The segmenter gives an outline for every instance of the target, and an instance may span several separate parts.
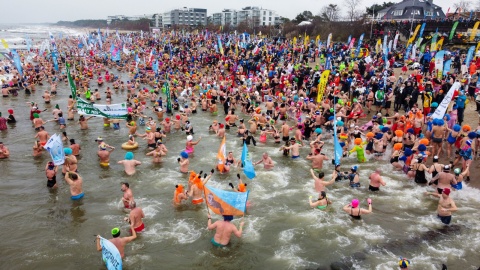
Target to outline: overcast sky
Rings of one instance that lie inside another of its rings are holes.
[[[185,7],[194,8],[206,8],[209,16],[213,13],[218,12],[225,8],[238,9],[247,6],[257,6],[277,11],[279,15],[292,19],[299,13],[305,10],[310,10],[313,14],[317,14],[323,6],[331,3],[338,4],[341,8],[343,0],[295,0],[291,1],[283,0],[245,0],[229,1],[213,0],[195,1],[191,0],[175,1],[143,0],[90,0],[70,1],[48,0],[19,0],[15,1],[9,1],[3,4],[4,8],[0,18],[0,23],[32,23],[55,22],[62,20],[66,20],[70,21],[82,19],[105,19],[109,15],[139,15],[157,13],[162,13],[172,9]],[[450,0],[433,0],[435,4],[441,6],[445,13],[450,6],[461,0],[448,1]],[[384,1],[362,0],[361,10],[375,3],[381,3]],[[400,2],[400,0],[392,0],[395,2]]]

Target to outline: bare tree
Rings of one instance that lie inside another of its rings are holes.
[[[357,21],[362,16],[360,7],[362,0],[344,0],[343,3],[343,4],[347,11],[347,19],[351,21]]]
[[[461,12],[467,12],[471,10],[472,3],[470,1],[466,0],[460,0],[459,2],[454,3],[454,5],[453,6],[455,10],[460,8],[461,10]]]
[[[340,7],[339,9],[338,5],[332,4],[327,5],[329,6],[325,6],[321,9],[320,14],[322,20],[327,21],[338,21],[340,16],[339,17],[340,11]]]

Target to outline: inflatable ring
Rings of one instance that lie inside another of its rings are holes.
[[[126,143],[123,143],[121,147],[122,147],[122,149],[126,150],[130,150],[137,149],[138,147],[138,143],[136,142],[135,141],[134,145],[129,145],[128,142],[124,142]]]

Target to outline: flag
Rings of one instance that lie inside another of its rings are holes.
[[[103,46],[101,31],[100,33],[100,28],[98,28],[97,37],[99,44],[101,50]]]
[[[248,199],[249,191],[245,192],[235,192],[222,190],[206,185],[204,187],[204,191],[207,205],[213,212],[219,215],[244,216],[246,210],[246,204]]]
[[[418,37],[419,38],[423,37],[423,33],[426,25],[425,21],[421,26],[421,27]]]
[[[77,98],[77,110],[80,115],[88,115],[105,118],[116,119],[127,119],[128,114],[127,107],[126,103],[112,104],[107,105],[93,104],[80,98]]]
[[[468,51],[465,62],[466,62],[466,66],[469,67],[470,63],[473,58],[475,49],[475,46],[471,46]]]
[[[480,40],[477,44],[475,51],[475,55],[477,53],[480,47]],[[480,81],[480,80],[479,79],[479,81]]]
[[[407,48],[404,56],[404,60],[408,60],[409,58],[410,53],[412,48],[412,44],[409,44]]]
[[[330,70],[326,70],[322,72],[320,80],[318,86],[317,103],[319,103],[322,101],[324,92],[327,86],[328,80],[328,78],[330,74]]]
[[[471,42],[475,39],[477,30],[479,25],[480,25],[480,21],[477,21],[474,26],[472,30],[471,35],[469,41]]]
[[[353,48],[356,38],[351,38],[349,44],[348,49],[351,50],[349,49]]]
[[[12,51],[13,59],[15,66],[17,70],[20,74],[21,75],[23,75],[23,71],[20,58],[16,50],[14,48]]]
[[[1,41],[5,49],[8,51],[9,47],[8,43],[4,40],[6,39],[1,39]]]
[[[326,47],[329,48],[330,46],[330,44],[332,40],[332,33],[331,33],[328,35]]]
[[[63,165],[65,160],[65,156],[62,139],[59,135],[55,133],[56,134],[52,135],[44,146],[44,147],[49,153],[55,166]]]
[[[438,33],[434,33],[431,41],[430,50],[432,52],[436,52],[437,44]]]
[[[381,39],[378,39],[375,47],[375,51],[378,55],[382,49],[382,44]]]
[[[114,244],[108,240],[102,237],[100,237],[100,244],[102,248],[102,258],[108,270],[121,270],[122,268],[122,260],[120,252],[118,250]]]
[[[244,174],[251,180],[256,177],[256,174],[250,157],[246,143],[244,143],[242,151],[241,162],[242,160],[243,170]]]
[[[218,43],[218,47],[221,54],[224,55],[224,52],[221,39],[219,35],[217,37]]]
[[[448,59],[447,61],[446,59],[443,70],[443,75],[445,76],[450,72],[452,60],[450,59]]]
[[[388,51],[391,52],[392,51],[393,41],[394,40],[390,40],[388,44]]]
[[[444,59],[445,51],[442,50],[442,51],[437,52],[435,56],[435,68],[437,72],[436,76],[438,80],[442,80],[443,73]]]
[[[420,24],[416,26],[415,30],[410,38],[407,43],[407,45],[410,45],[415,39],[417,34],[420,29],[421,25]]]
[[[397,45],[399,37],[400,34],[398,32],[395,36],[393,43],[393,50],[396,50]]]
[[[436,51],[442,50],[443,43],[445,39],[444,37],[440,37],[442,38],[437,42]]]
[[[432,119],[443,119],[445,113],[453,97],[455,91],[460,89],[461,85],[460,82],[455,82],[451,87],[435,111],[432,116]]]
[[[76,90],[77,92],[75,84],[71,76],[70,69],[70,64],[67,63],[66,66],[66,70],[69,83],[71,89],[71,93],[74,100],[76,100],[77,97]]]
[[[293,39],[293,45],[295,46],[297,43],[297,39],[295,36]]]
[[[220,145],[217,155],[218,165],[218,170],[222,172],[223,172],[226,158],[226,136],[224,136]]]
[[[152,68],[156,75],[157,73],[158,75],[158,66],[159,68],[158,64],[158,60],[156,60],[154,64],[153,63]]]
[[[337,135],[337,126],[336,111],[334,110],[334,132],[334,155],[335,165],[340,165],[340,162],[343,152],[342,148],[339,143]]]
[[[172,113],[172,109],[171,96],[169,85],[169,83],[165,82],[165,91],[167,98],[167,113]]]
[[[320,39],[320,35],[317,35],[315,41],[315,43],[318,47],[319,45],[318,46]]]
[[[359,39],[356,51],[355,52],[355,58],[357,58],[359,54],[362,44],[364,38],[364,34],[363,32]]]
[[[459,22],[457,20],[453,25],[449,36],[449,40],[453,40],[452,39],[455,33],[455,31],[457,27]]]

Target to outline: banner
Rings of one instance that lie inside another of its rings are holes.
[[[409,44],[407,48],[404,56],[404,60],[408,60],[409,58],[410,52],[412,48],[412,44]]]
[[[167,98],[167,113],[172,113],[172,109],[171,94],[169,86],[169,83],[166,82],[165,85],[165,91]]]
[[[353,48],[356,38],[351,38],[351,39],[349,43],[348,49],[349,49]]]
[[[378,39],[375,47],[375,51],[378,55],[382,49],[382,44],[381,39]]]
[[[66,70],[69,83],[71,90],[72,97],[75,101],[77,99],[77,95],[76,92],[77,92],[75,84],[71,76],[70,69],[70,64],[67,63],[66,66]]]
[[[457,20],[453,25],[449,36],[449,40],[453,40],[452,39],[455,33],[455,31],[459,23]]]
[[[418,38],[422,38],[423,37],[423,33],[426,25],[425,21],[421,26],[420,32],[419,33]]]
[[[206,202],[209,208],[215,213],[219,215],[243,216],[246,211],[246,204],[248,199],[249,191],[245,192],[235,192],[222,190],[206,185],[204,187]]]
[[[224,167],[226,158],[226,136],[224,136],[220,145],[219,149],[217,153],[218,167],[219,171],[223,172]]]
[[[438,51],[442,50],[443,43],[445,39],[445,37],[441,37],[441,39],[437,42],[436,51]]]
[[[479,49],[480,49],[480,40],[477,44],[475,51],[475,56],[477,54]]]
[[[333,126],[334,132],[334,155],[335,165],[340,165],[340,161],[343,153],[343,150],[339,143],[337,133],[337,125],[336,112],[334,109],[334,118],[333,123],[334,121],[334,128]]]
[[[470,65],[471,60],[473,59],[475,48],[475,46],[471,46],[468,51],[465,62],[467,67],[467,69]]]
[[[332,33],[331,33],[328,35],[326,47],[329,48],[330,46],[330,44],[332,40]]]
[[[356,51],[355,52],[355,58],[357,58],[361,49],[362,44],[364,36],[364,34],[362,34],[359,39]]]
[[[432,116],[433,119],[443,119],[445,113],[449,105],[452,100],[455,90],[459,90],[461,86],[460,82],[455,82],[451,87],[435,111]]]
[[[77,109],[79,114],[84,115],[88,115],[105,118],[116,119],[127,119],[128,113],[126,103],[115,104],[107,105],[92,104],[78,97],[77,102]]]
[[[443,75],[445,76],[450,72],[452,60],[450,59],[448,59],[447,61],[446,59],[443,70]]]
[[[327,86],[328,80],[330,74],[330,70],[326,70],[322,72],[320,80],[318,86],[317,103],[319,103],[322,101],[324,92],[325,91]]]
[[[388,51],[391,52],[392,50],[393,40],[390,40],[388,44]]]
[[[9,51],[9,47],[7,41],[6,43],[5,39],[1,39],[1,41],[4,47],[7,51]]]
[[[469,40],[470,42],[474,41],[474,40],[476,36],[477,30],[480,24],[480,21],[477,21],[474,26],[472,30],[471,35]]]
[[[407,43],[407,45],[410,45],[414,41],[419,30],[421,26],[422,25],[417,25],[414,32],[410,38]]]
[[[108,270],[121,270],[122,268],[122,260],[120,252],[118,250],[114,244],[108,240],[102,237],[100,237],[100,244],[102,248],[102,258]]]
[[[217,36],[218,41],[218,45],[220,53],[223,55],[224,55],[224,52],[221,39],[220,36]]]
[[[61,137],[57,134],[55,132],[55,134],[50,137],[50,138],[44,146],[44,150],[45,148],[50,154],[53,162],[55,166],[63,165],[65,160],[65,156],[64,152],[63,143]]]
[[[251,180],[256,177],[256,173],[254,169],[254,167],[250,157],[246,143],[244,143],[242,151],[241,162],[242,160],[243,170],[244,174]]]
[[[436,75],[437,79],[441,81],[443,76],[444,57],[445,52],[443,50],[438,52],[437,53],[435,56],[435,68],[437,72]]]
[[[397,45],[399,37],[400,34],[398,32],[395,36],[393,43],[393,50],[396,50]]]
[[[432,52],[436,52],[437,44],[438,33],[434,33],[431,41],[430,51]]]
[[[16,50],[14,48],[12,51],[13,59],[15,66],[20,75],[23,75],[23,71],[20,58]]]

